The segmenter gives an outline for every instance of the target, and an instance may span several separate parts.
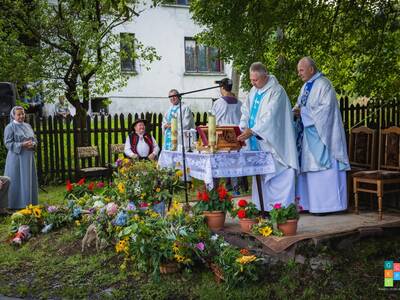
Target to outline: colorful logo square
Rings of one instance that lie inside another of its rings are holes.
[[[384,270],[384,277],[387,278],[393,278],[393,270]]]
[[[386,287],[393,287],[393,278],[385,278],[384,285]]]
[[[396,281],[400,281],[400,272],[394,272],[393,275],[393,280]]]
[[[393,266],[393,271],[396,272],[400,272],[400,263],[394,263]]]
[[[393,261],[384,261],[384,268],[385,270],[392,269],[393,269]]]

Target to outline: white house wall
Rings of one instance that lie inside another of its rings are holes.
[[[122,25],[118,28],[118,32],[125,32],[134,33],[137,39],[146,46],[154,46],[161,59],[150,64],[151,69],[147,70],[140,62],[136,62],[137,75],[130,78],[126,87],[118,91],[111,92],[108,96],[112,101],[109,107],[109,113],[116,113],[155,112],[165,112],[170,105],[167,96],[170,89],[175,88],[180,92],[184,92],[214,86],[214,81],[231,75],[231,67],[228,63],[224,65],[224,74],[217,73],[209,74],[197,74],[191,75],[185,74],[185,54],[184,37],[192,37],[200,31],[200,27],[191,20],[188,7],[175,5],[165,5],[155,8],[148,8],[133,22]],[[211,108],[212,98],[220,97],[218,89],[201,92],[183,97],[183,101],[191,106],[193,112],[207,111]]]

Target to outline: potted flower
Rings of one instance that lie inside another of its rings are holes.
[[[283,235],[287,236],[291,236],[296,234],[297,230],[297,225],[299,217],[299,207],[293,203],[286,207],[279,203],[273,204],[273,208],[270,212],[271,221],[275,224],[277,224],[278,229],[282,231]]]
[[[241,227],[242,232],[246,232],[247,233],[251,231],[251,227],[255,224],[257,223],[256,219],[259,215],[259,211],[256,207],[254,203],[246,201],[245,199],[241,199],[237,202],[237,206],[236,208],[232,210],[232,216],[235,217],[237,216],[239,219],[239,223]]]
[[[224,186],[220,185],[217,189],[213,189],[209,191],[205,190],[197,192],[197,199],[199,200],[194,207],[195,211],[201,212],[205,216],[206,222],[209,228],[213,230],[219,230],[223,228],[225,222],[225,218],[226,212],[231,212],[233,206],[232,201],[232,197],[227,191]]]

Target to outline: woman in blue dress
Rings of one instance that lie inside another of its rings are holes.
[[[8,150],[5,168],[5,175],[11,178],[11,184],[9,190],[9,203],[8,207],[12,209],[20,209],[25,207],[30,204],[36,205],[38,202],[38,187],[36,169],[35,165],[34,152],[37,141],[32,128],[29,124],[24,122],[25,118],[25,114],[24,109],[20,106],[16,106],[11,110],[10,117],[10,122],[6,127],[4,133],[4,144]]]

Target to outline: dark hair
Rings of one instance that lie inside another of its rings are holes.
[[[231,79],[227,78],[223,78],[222,80],[216,81],[214,82],[220,85],[220,87],[223,87],[226,91],[230,92],[232,91],[233,83]]]

